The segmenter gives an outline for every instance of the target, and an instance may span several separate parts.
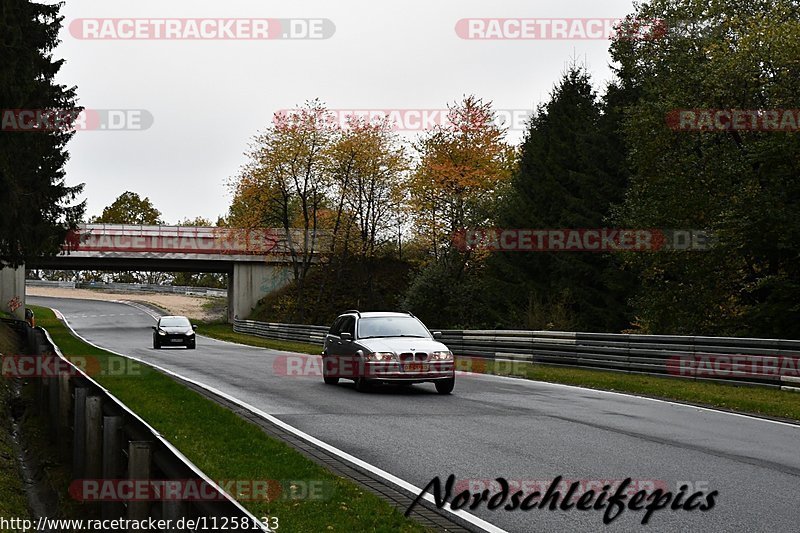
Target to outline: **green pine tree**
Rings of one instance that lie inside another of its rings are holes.
[[[0,64],[0,109],[11,122],[5,122],[6,128],[0,135],[0,262],[17,266],[28,258],[57,253],[69,229],[83,217],[85,203],[73,203],[83,186],[66,186],[64,167],[68,156],[65,146],[74,133],[65,129],[44,131],[13,131],[14,110],[76,110],[75,89],[54,83],[54,78],[64,60],[54,60],[51,53],[58,41],[57,37],[63,17],[59,16],[60,4],[49,5],[23,0],[11,1],[5,0],[0,3],[0,32],[2,36],[2,60]]]
[[[618,122],[615,115],[604,113],[605,105],[599,100],[584,69],[572,66],[552,92],[550,101],[539,107],[523,143],[520,164],[501,212],[501,226],[513,228],[550,229],[569,228],[598,228],[604,226],[612,203],[621,201],[626,181],[619,137],[616,132]],[[631,281],[617,267],[617,259],[606,254],[587,252],[511,252],[498,254],[491,260],[495,278],[508,281],[507,293],[514,298],[503,312],[523,327],[588,331],[618,331],[629,324],[626,302]]]

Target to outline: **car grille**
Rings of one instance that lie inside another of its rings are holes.
[[[427,361],[428,355],[427,353],[413,353],[409,352],[407,353],[403,353],[399,354],[399,358],[401,362],[420,362]]]

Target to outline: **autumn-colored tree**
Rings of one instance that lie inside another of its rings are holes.
[[[496,124],[491,104],[473,96],[468,96],[458,103],[449,107],[448,124],[436,126],[431,132],[421,138],[416,146],[420,160],[410,179],[410,204],[415,220],[415,232],[425,242],[435,258],[441,258],[451,247],[453,235],[466,227],[490,224],[492,206],[502,187],[510,177],[514,160],[514,150],[505,140],[505,130]]]
[[[331,184],[330,192],[333,215],[331,230],[334,237],[331,241],[333,254],[346,256],[352,253],[364,259],[374,258],[381,243],[390,237],[390,229],[396,225],[401,201],[405,173],[408,168],[408,160],[400,140],[387,119],[370,122],[363,118],[349,117],[347,127],[341,131],[331,147],[329,156]],[[355,243],[355,250],[349,249]]]
[[[230,184],[234,197],[226,224],[231,227],[248,229],[278,227],[282,230],[292,263],[294,275],[292,300],[283,307],[292,307],[294,319],[301,320],[306,309],[334,297],[332,287],[338,287],[345,276],[366,276],[358,285],[369,292],[372,280],[370,267],[358,266],[359,275],[353,273],[352,262],[371,262],[391,238],[390,231],[397,223],[403,183],[408,161],[403,145],[387,121],[372,121],[351,117],[344,129],[333,121],[330,112],[316,99],[290,114],[276,116],[273,125],[255,138],[248,154],[249,160]],[[313,293],[305,291],[305,278],[313,263],[325,267],[325,274],[315,277]]]
[[[456,248],[454,238],[458,232],[466,228],[492,225],[496,217],[495,210],[507,187],[515,164],[515,151],[505,140],[505,130],[496,124],[491,104],[470,95],[448,109],[449,123],[435,128],[418,142],[419,161],[409,180],[409,201],[417,239],[433,259],[421,269],[406,292],[403,305],[428,322],[435,325],[466,326],[482,319],[481,303],[487,305],[493,291],[485,282],[485,258]]]
[[[335,300],[339,291],[346,285],[356,288],[350,294],[355,300],[350,306],[363,307],[376,299],[377,286],[375,276],[377,271],[385,273],[391,271],[377,265],[393,248],[389,243],[393,240],[392,229],[397,223],[404,179],[408,164],[403,145],[388,120],[368,121],[363,118],[349,117],[346,127],[338,130],[328,153],[329,188],[327,192],[329,208],[321,213],[321,225],[330,235],[325,275],[318,276],[314,307],[326,306]]]
[[[283,229],[286,247],[291,261],[294,279],[301,294],[303,290],[305,277],[322,245],[319,241],[320,213],[326,206],[326,192],[330,184],[326,170],[329,166],[328,153],[337,129],[328,112],[321,102],[313,100],[291,114],[276,114],[272,125],[256,136],[247,153],[249,160],[230,183],[234,198],[230,211],[229,225],[248,229],[278,226]],[[302,308],[297,319],[302,319]]]

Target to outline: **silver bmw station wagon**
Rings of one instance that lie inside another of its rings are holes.
[[[438,331],[432,334],[421,321],[409,313],[387,312],[361,312],[352,310],[345,312],[337,318],[325,337],[323,349],[323,377],[326,384],[337,384],[340,378],[354,380],[357,391],[364,392],[370,384],[389,383],[410,385],[416,383],[433,382],[439,394],[448,394],[452,392],[455,382],[454,359],[452,352],[442,343],[436,340],[441,335]]]

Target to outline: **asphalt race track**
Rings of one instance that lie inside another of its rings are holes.
[[[500,377],[459,375],[453,395],[440,397],[430,383],[407,388],[384,387],[367,394],[357,393],[348,380],[336,386],[324,386],[321,377],[282,376],[281,352],[242,346],[199,337],[194,352],[182,348],[153,350],[151,337],[154,320],[147,313],[123,304],[98,301],[29,297],[29,302],[59,309],[79,334],[101,346],[149,361],[208,385],[255,406],[289,424],[422,488],[435,476],[456,475],[457,479],[551,480],[559,475],[569,480],[649,480],[677,494],[679,482],[691,482],[703,491],[718,490],[716,505],[710,512],[658,510],[644,527],[640,523],[645,511],[626,511],[608,527],[602,524],[603,511],[568,510],[490,511],[483,505],[472,513],[510,532],[567,531],[766,531],[800,531],[800,427],[634,397]]]

